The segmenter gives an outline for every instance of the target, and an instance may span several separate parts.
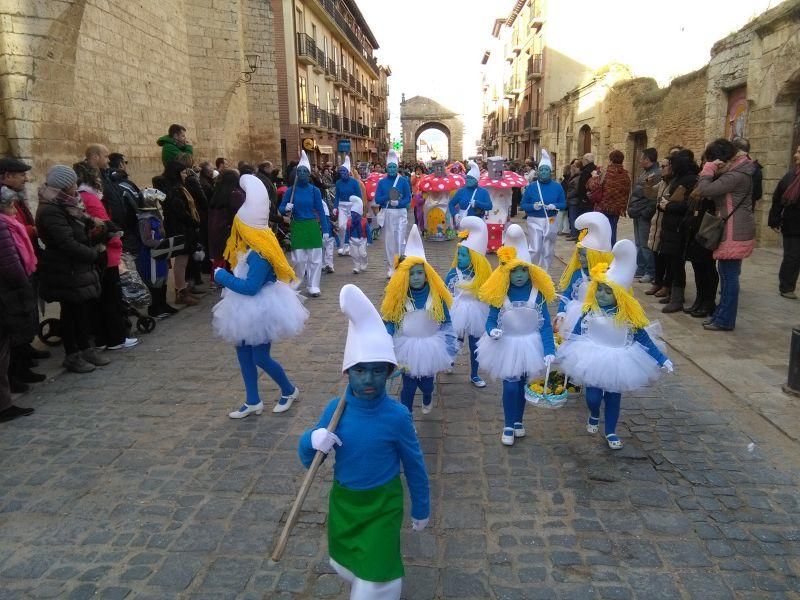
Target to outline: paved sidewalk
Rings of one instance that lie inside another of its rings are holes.
[[[242,402],[243,390],[233,349],[213,338],[209,327],[212,297],[164,322],[134,350],[112,354],[113,364],[86,376],[62,374],[24,397],[36,415],[0,426],[0,598],[256,599],[347,598],[345,588],[327,564],[325,526],[331,469],[324,464],[282,562],[274,565],[268,557],[304,473],[296,454],[298,435],[314,423],[328,399],[337,393],[346,323],[338,308],[338,288],[354,280],[377,302],[384,286],[381,242],[370,248],[370,271],[353,277],[349,258],[336,258],[337,274],[323,278],[323,295],[307,303],[313,315],[303,336],[274,350],[302,391],[301,400],[287,413],[230,421],[225,414]],[[794,598],[800,594],[800,463],[795,444],[691,361],[697,357],[680,347],[672,355],[678,372],[643,392],[624,397],[620,433],[627,447],[616,454],[585,430],[586,407],[575,401],[558,411],[526,411],[527,436],[510,449],[499,444],[502,416],[497,383],[479,392],[468,383],[467,356],[460,355],[455,373],[442,376],[437,404],[431,415],[414,414],[432,482],[432,526],[420,534],[404,529],[403,546],[407,568],[405,599],[645,598],[655,599]],[[741,325],[728,339],[763,343],[765,381],[778,378],[779,355],[745,315],[750,308],[743,303]],[[443,274],[453,255],[454,242],[427,245],[431,262]],[[711,357],[700,365],[709,372],[719,353],[700,333],[694,353]],[[677,344],[682,318],[664,322],[668,342]],[[273,382],[262,377],[261,391],[270,403],[278,396]],[[730,372],[742,373],[731,348]],[[744,351],[756,367],[756,351]]]

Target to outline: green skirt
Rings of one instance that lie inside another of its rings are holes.
[[[291,236],[291,250],[313,249],[322,247],[322,238],[321,229],[318,221],[314,219],[308,219],[306,220],[292,220],[290,228]]]
[[[387,582],[403,577],[404,571],[401,554],[400,533],[403,517],[403,490],[399,475],[389,482],[374,489],[359,491],[346,488],[334,481],[329,500],[328,544],[331,558],[355,574],[358,578],[373,582]]]

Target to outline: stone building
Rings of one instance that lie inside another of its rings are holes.
[[[157,140],[173,122],[186,126],[198,160],[225,156],[233,159],[274,160],[280,157],[280,136],[273,28],[274,16],[269,4],[261,0],[191,0],[124,2],[120,0],[71,0],[38,2],[11,0],[4,2],[0,30],[0,98],[3,107],[0,122],[0,153],[15,155],[34,163],[34,184],[42,181],[45,170],[54,163],[71,164],[80,158],[87,144],[97,142],[126,154],[133,179],[144,184],[162,170]]]

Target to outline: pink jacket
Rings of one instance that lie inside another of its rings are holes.
[[[85,189],[80,189],[79,194],[84,204],[86,213],[92,217],[98,218],[103,221],[109,221],[111,220],[99,196]],[[122,243],[120,237],[113,237],[106,243],[108,260],[108,268],[119,267],[122,250]]]

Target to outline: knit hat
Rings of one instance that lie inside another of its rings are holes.
[[[77,183],[77,176],[75,172],[71,167],[64,165],[55,165],[49,169],[46,176],[46,186],[60,190],[66,190],[76,185]]]
[[[0,189],[0,206],[12,204],[18,197],[17,192],[6,186],[2,186]]]
[[[348,331],[345,346],[342,372],[361,362],[384,362],[397,365],[392,336],[389,335],[381,318],[374,306],[362,291],[354,285],[348,283],[340,290],[340,308],[349,320]]]

